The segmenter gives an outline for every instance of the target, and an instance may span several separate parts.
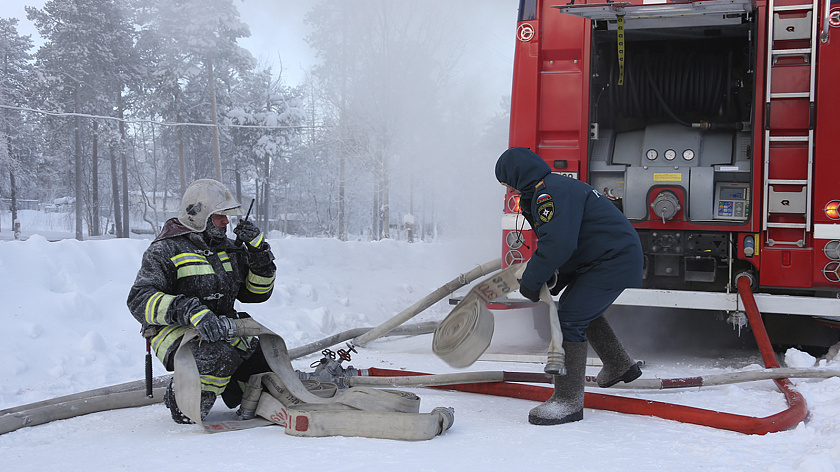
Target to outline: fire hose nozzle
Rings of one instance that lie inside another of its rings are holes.
[[[227,341],[230,341],[237,338],[242,338],[259,335],[261,331],[259,326],[255,326],[246,319],[236,319],[223,316],[219,316],[218,319],[223,328],[223,332]]]

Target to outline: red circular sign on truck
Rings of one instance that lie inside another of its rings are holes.
[[[525,42],[530,41],[534,37],[535,33],[535,29],[531,24],[527,23],[523,23],[518,27],[517,32],[517,36],[520,41]]]
[[[835,8],[830,12],[829,17],[829,24],[833,27],[840,27],[840,9]]]

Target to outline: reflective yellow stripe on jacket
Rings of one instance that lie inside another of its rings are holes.
[[[190,276],[215,274],[215,272],[206,257],[202,255],[194,253],[182,253],[174,256],[171,259],[177,268],[177,278],[181,278]]]
[[[167,324],[165,316],[170,304],[175,297],[172,295],[167,295],[162,292],[156,292],[146,301],[145,312],[145,319],[148,324],[153,325],[165,325]]]
[[[164,328],[156,335],[151,339],[151,345],[157,357],[163,362],[166,353],[170,346],[182,336],[187,329],[187,326],[173,325],[169,325]]]
[[[260,233],[260,234],[248,243],[251,247],[258,248],[262,243],[264,239],[263,233]]]
[[[232,265],[231,265],[229,256],[226,252],[222,251],[218,252],[218,256],[222,264],[225,271],[230,272],[232,271]]]
[[[246,287],[248,291],[257,294],[265,294],[272,290],[275,278],[275,274],[269,277],[265,277],[249,272],[246,282]]]

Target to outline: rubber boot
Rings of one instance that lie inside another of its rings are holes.
[[[637,363],[629,356],[604,316],[602,315],[591,322],[585,332],[590,344],[603,363],[603,368],[598,374],[596,380],[599,387],[607,388],[621,381],[626,383],[634,380],[641,376],[641,371]]]
[[[560,376],[554,376],[554,393],[549,400],[531,410],[529,414],[529,423],[536,425],[554,425],[583,420],[585,374],[587,350],[587,341],[582,342],[563,342],[566,358],[566,375]]]
[[[194,424],[194,422],[179,409],[175,400],[174,387],[174,379],[171,379],[163,398],[163,403],[170,411],[173,421],[179,424]]]

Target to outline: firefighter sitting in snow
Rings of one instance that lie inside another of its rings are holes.
[[[256,339],[225,339],[227,334],[220,317],[236,318],[249,316],[234,309],[234,302],[254,303],[267,301],[272,293],[276,269],[272,252],[261,231],[249,221],[240,222],[233,231],[238,236],[235,242],[226,237],[228,215],[243,215],[241,206],[221,183],[206,178],[191,183],[183,195],[179,217],[167,220],[160,233],[144,253],[140,269],[126,301],[132,314],[143,326],[143,336],[150,337],[153,350],[168,371],[173,371],[174,355],[186,330],[192,327],[201,335],[190,342],[201,379],[201,419],[205,418],[220,393],[227,407],[233,408],[240,403],[242,393],[239,382],[246,382],[251,374],[270,371]],[[192,423],[176,405],[172,381],[163,399],[176,423]]]
[[[521,212],[538,236],[537,246],[521,278],[520,293],[534,302],[539,301],[540,288],[555,276],[557,281],[550,292],[555,295],[565,288],[557,304],[563,338],[567,375],[554,376],[555,390],[550,400],[530,411],[529,420],[532,424],[560,424],[582,419],[583,415],[587,339],[605,365],[597,377],[599,387],[609,387],[620,381],[629,382],[641,376],[640,369],[625,351],[606,320],[602,315],[625,288],[640,286],[642,282],[643,256],[639,238],[634,228],[614,204],[586,183],[553,173],[548,165],[540,156],[526,148],[516,147],[504,152],[497,161],[495,172],[499,182],[520,194]]]

